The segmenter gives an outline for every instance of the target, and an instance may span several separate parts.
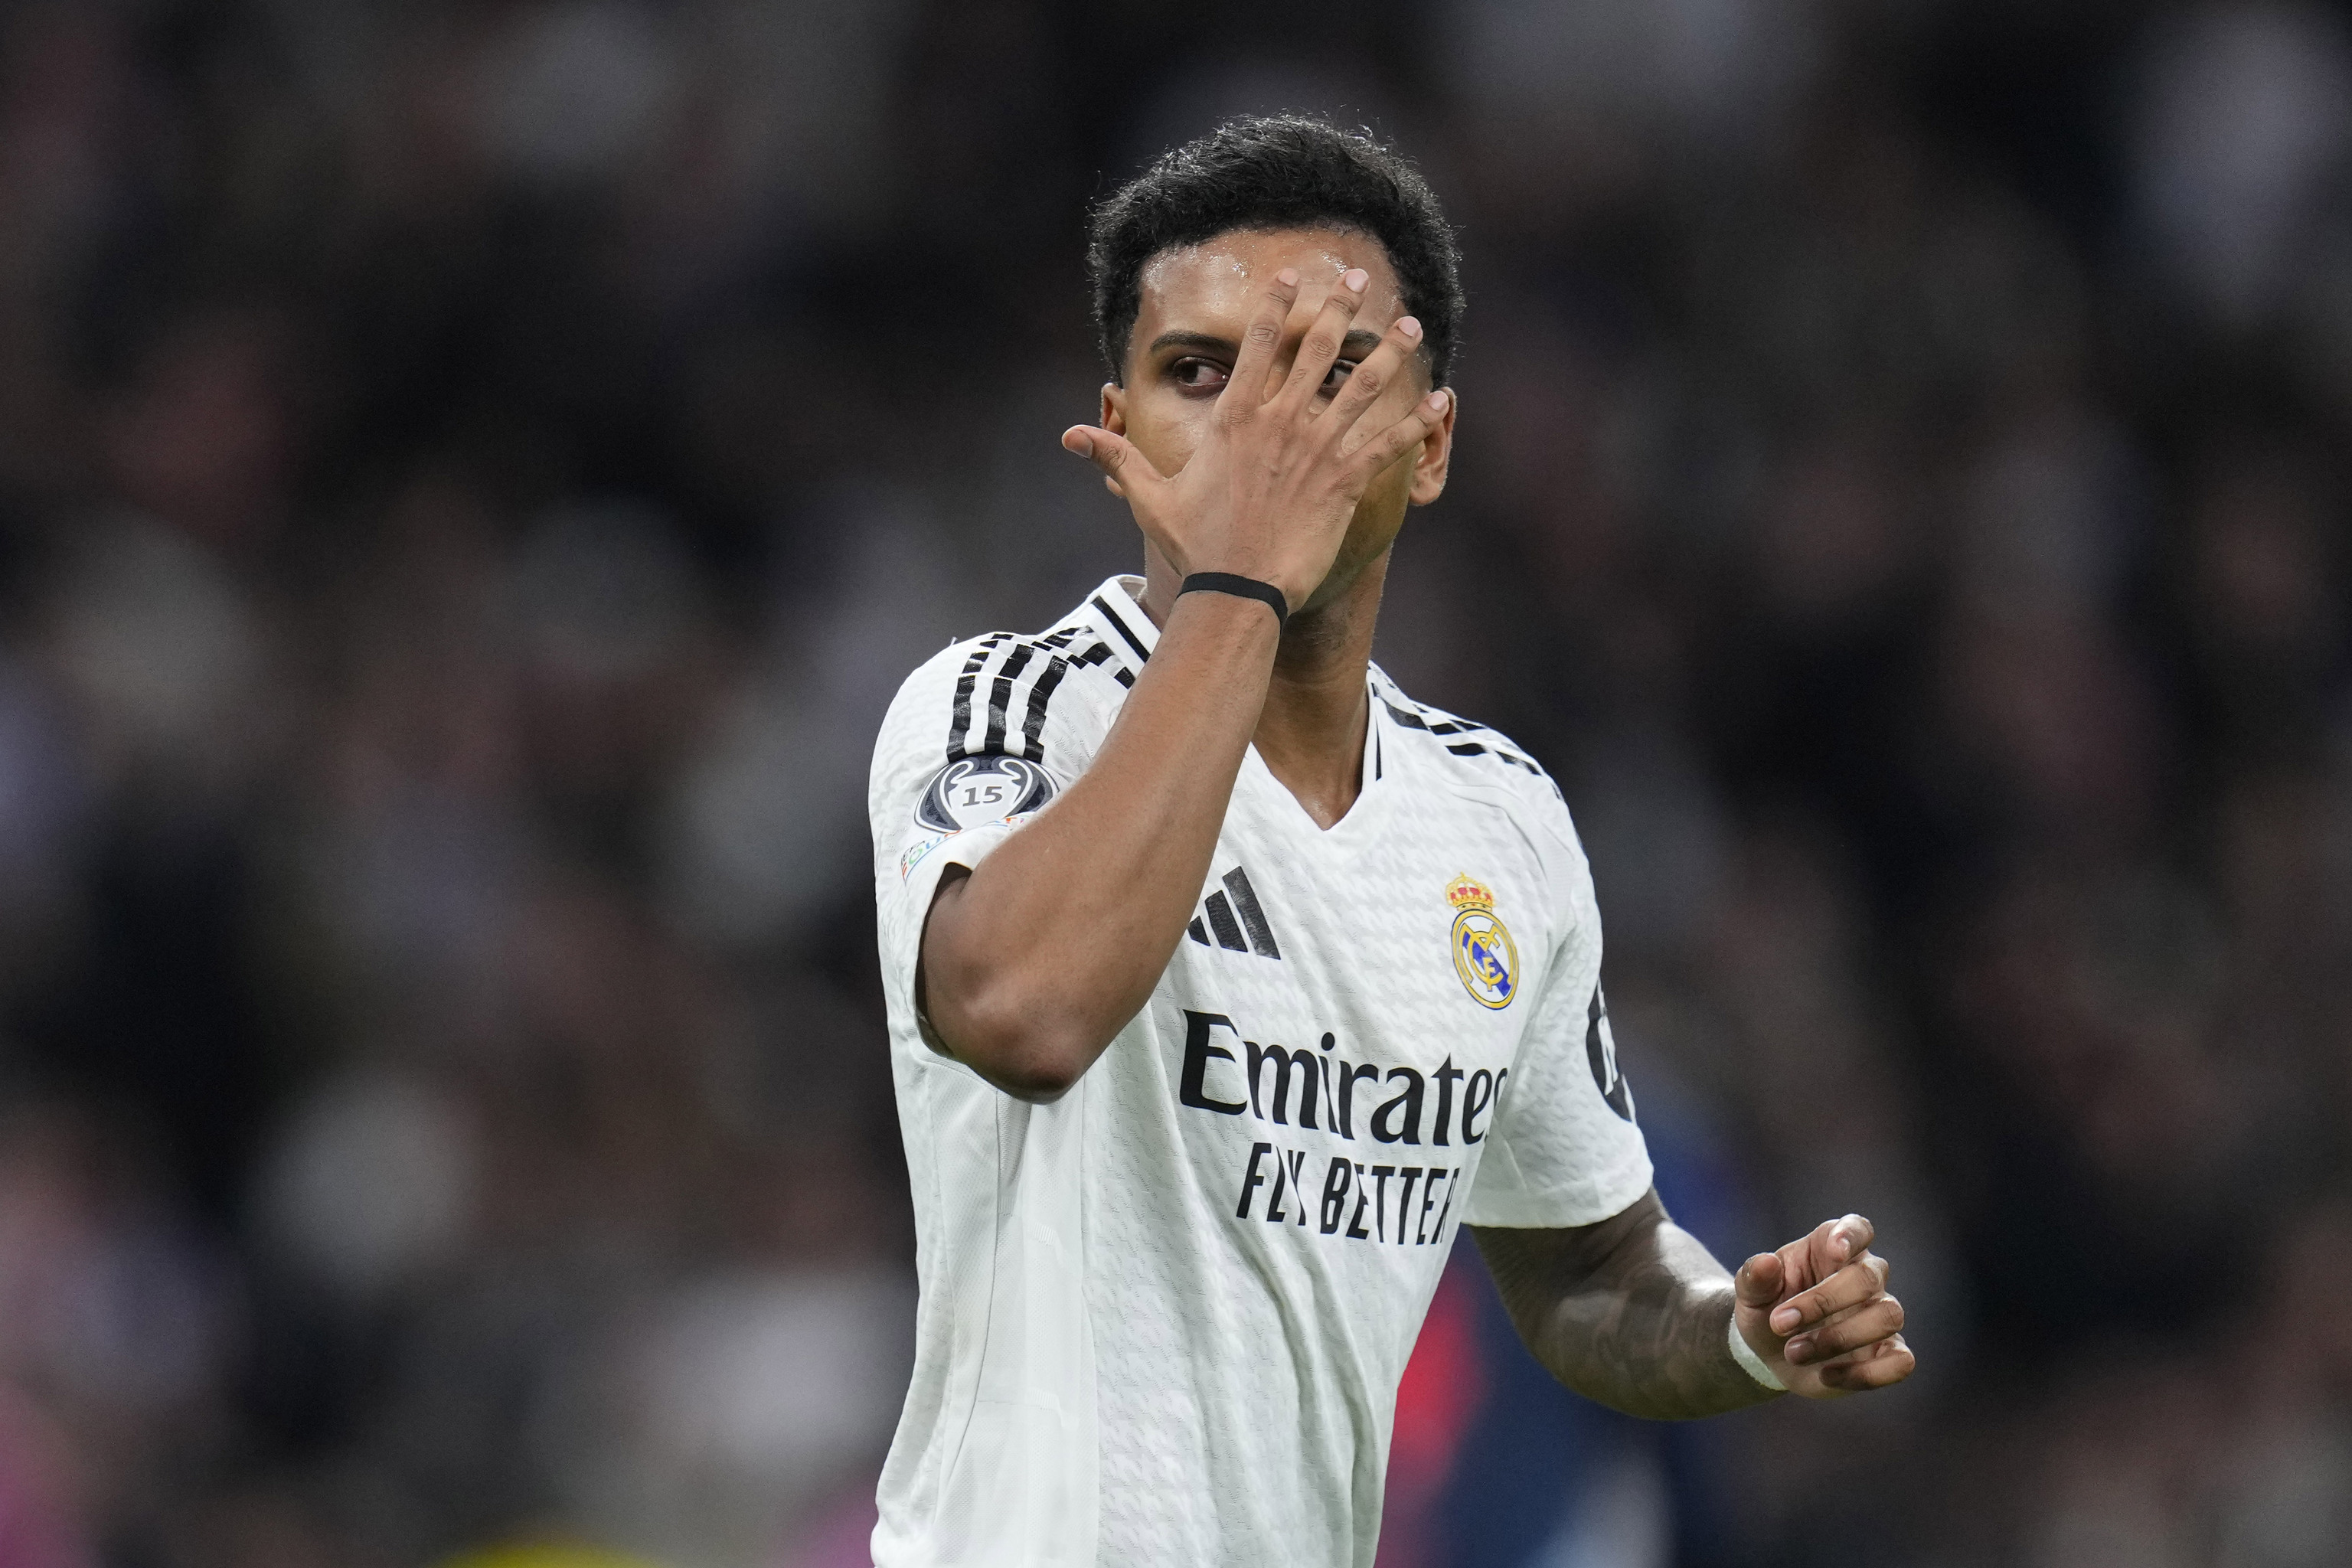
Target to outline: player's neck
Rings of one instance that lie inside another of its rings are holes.
[[[1318,826],[1328,829],[1347,814],[1360,793],[1369,704],[1366,674],[1388,563],[1384,552],[1328,604],[1298,612],[1290,618],[1280,643],[1254,742],[1262,762]],[[1161,622],[1172,602],[1178,577],[1153,552],[1148,566],[1145,609]]]

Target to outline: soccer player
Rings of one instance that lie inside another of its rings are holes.
[[[1166,157],[1097,208],[1089,258],[1100,343],[1111,371],[1097,424],[1066,431],[1063,445],[1097,463],[1143,532],[1143,575],[1112,578],[1043,635],[992,634],[950,647],[907,679],[881,730],[869,791],[895,1081],[917,1217],[920,1302],[915,1374],[880,1487],[880,1567],[1361,1568],[1373,1561],[1396,1387],[1458,1226],[1469,1225],[1529,1350],[1570,1388],[1644,1417],[1702,1417],[1790,1392],[1816,1398],[1887,1386],[1914,1368],[1867,1219],[1848,1214],[1729,1274],[1661,1207],[1601,992],[1601,932],[1586,858],[1554,783],[1504,735],[1414,702],[1368,659],[1392,540],[1445,484],[1457,408],[1446,381],[1463,306],[1453,236],[1415,170],[1368,138],[1291,118],[1237,121]]]

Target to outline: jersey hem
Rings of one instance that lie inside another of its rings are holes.
[[[1475,1226],[1499,1228],[1572,1228],[1596,1224],[1617,1216],[1636,1202],[1654,1185],[1654,1168],[1644,1151],[1593,1181],[1570,1184],[1532,1194],[1484,1192],[1475,1186],[1462,1223]]]

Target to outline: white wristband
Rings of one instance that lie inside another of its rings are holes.
[[[1758,1355],[1746,1341],[1738,1329],[1736,1308],[1729,1323],[1728,1342],[1732,1356],[1756,1382],[1766,1388],[1777,1392],[1786,1392],[1786,1385],[1767,1363]]]

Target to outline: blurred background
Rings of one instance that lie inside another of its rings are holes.
[[[1401,1401],[1384,1568],[1629,1568],[1814,1561],[2289,1568],[2352,1559],[2352,692],[2343,440],[2352,419],[2352,20],[2336,6],[1916,0],[1362,0],[1341,15],[1041,0],[11,0],[0,8],[0,1568],[401,1568],[441,1563],[844,1568],[861,1555],[910,1347],[911,1232],[885,1060],[862,794],[873,732],[899,679],[952,636],[1041,626],[1138,552],[1129,521],[1055,437],[1096,406],[1080,259],[1085,205],[1161,149],[1235,111],[1306,109],[1379,128],[1423,162],[1464,233],[1470,295],[1454,482],[1402,542],[1378,656],[1412,692],[1511,732],[1561,780],[1596,866],[1621,1045],[1673,1208],[1727,1257],[1858,1208],[1876,1218],[1926,1369],[1899,1393],[1672,1429],[1619,1421],[1548,1384],[1512,1343],[1475,1261],[1455,1259]]]

